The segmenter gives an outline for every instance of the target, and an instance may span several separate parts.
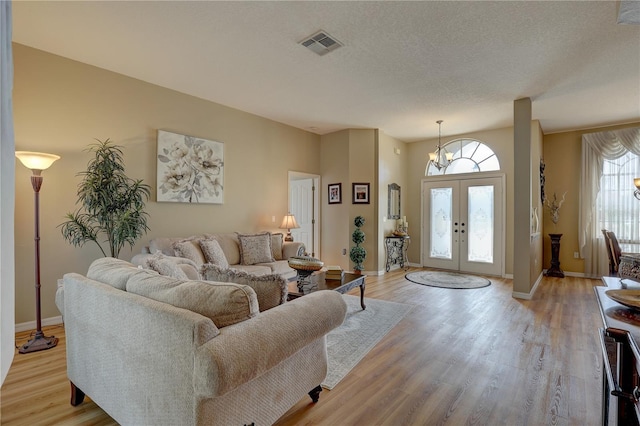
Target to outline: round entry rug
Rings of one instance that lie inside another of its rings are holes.
[[[477,276],[445,271],[420,271],[406,274],[405,278],[410,281],[418,284],[436,287],[456,289],[469,289],[486,287],[490,285],[491,283],[488,279]]]

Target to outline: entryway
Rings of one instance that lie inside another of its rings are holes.
[[[308,253],[313,256],[320,253],[319,246],[318,212],[319,210],[319,195],[316,189],[319,188],[319,176],[311,174],[290,171],[288,176],[289,186],[289,211],[294,215],[299,226],[297,229],[291,229],[291,233],[295,241],[299,241],[304,243]]]
[[[422,236],[422,264],[427,267],[489,275],[502,275],[504,259],[504,225],[505,211],[504,175],[487,177],[468,177],[451,180],[451,176],[435,177],[422,182],[422,213],[423,217]]]

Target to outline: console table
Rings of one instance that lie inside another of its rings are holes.
[[[392,265],[399,264],[402,269],[408,268],[408,263],[407,252],[410,241],[410,236],[401,236],[391,235],[385,237],[386,255],[386,272],[389,272]]]
[[[609,298],[606,294],[606,290],[617,289],[640,289],[637,281],[621,279],[617,277],[603,277],[602,281],[606,286],[594,287],[602,321],[603,328],[599,330],[601,348],[603,355],[603,381],[602,424],[606,426],[638,426],[640,422],[640,388],[638,368],[640,358],[640,350],[636,342],[640,341],[640,312],[628,308]]]

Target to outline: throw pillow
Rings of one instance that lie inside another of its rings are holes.
[[[287,299],[288,289],[287,282],[280,274],[272,274],[257,276],[241,271],[232,268],[224,269],[212,264],[204,264],[200,271],[203,278],[208,281],[221,282],[230,282],[250,286],[256,293],[260,312],[264,311],[284,303]]]
[[[173,243],[173,248],[175,252],[176,256],[186,258],[191,260],[197,264],[199,268],[206,261],[200,247],[198,239],[187,239],[185,240],[181,240]]]
[[[275,260],[283,260],[282,251],[283,253],[283,239],[284,237],[282,233],[273,233],[271,235],[272,251],[272,255]]]
[[[240,249],[241,264],[250,265],[261,263],[269,263],[275,261],[272,255],[271,246],[271,237],[270,233],[262,233],[260,234],[238,234],[239,245]]]
[[[223,268],[228,268],[229,264],[227,260],[224,252],[221,247],[219,243],[216,239],[202,239],[199,243],[207,263],[212,264],[219,266]]]
[[[172,277],[181,280],[188,280],[189,278],[177,263],[167,258],[162,252],[158,251],[154,255],[150,257],[144,262],[144,266],[148,269],[150,269],[157,272],[161,275]]]

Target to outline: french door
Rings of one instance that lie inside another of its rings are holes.
[[[428,267],[491,275],[503,275],[504,243],[504,206],[503,177],[487,177],[453,180],[424,180],[422,195],[423,201],[422,246],[423,265]]]

